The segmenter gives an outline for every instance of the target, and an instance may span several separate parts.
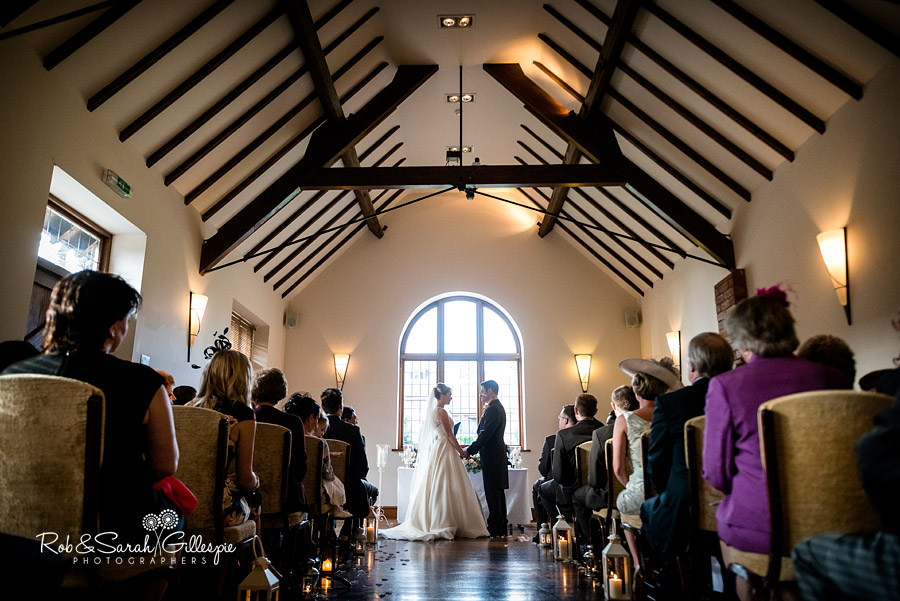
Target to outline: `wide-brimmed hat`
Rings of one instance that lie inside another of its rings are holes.
[[[639,372],[655,377],[667,385],[669,391],[678,389],[683,386],[679,372],[674,366],[673,360],[669,357],[665,357],[659,360],[636,358],[625,359],[619,363],[619,367],[623,372],[632,377]]]

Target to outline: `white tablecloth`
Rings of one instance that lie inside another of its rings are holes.
[[[508,470],[510,487],[506,491],[507,513],[507,519],[510,524],[527,524],[532,521],[531,508],[531,490],[527,468],[513,469]],[[415,468],[398,467],[397,496],[398,500],[397,515],[400,522],[405,520],[411,493],[411,485]],[[485,519],[487,519],[488,508],[485,496],[482,473],[467,473],[480,502]]]

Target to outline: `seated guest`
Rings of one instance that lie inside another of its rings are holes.
[[[552,452],[556,437],[556,431],[546,437],[544,442],[539,460],[538,468],[541,475],[534,483],[532,491],[534,509],[538,525],[549,521],[553,516],[547,515],[540,496],[540,486],[551,476]],[[558,417],[558,430],[562,430],[572,426],[576,423],[574,408],[574,404],[564,405]],[[532,542],[539,542],[536,534]]]
[[[348,406],[344,406],[342,412],[341,419],[346,422],[350,424],[358,427],[358,420],[357,415],[353,407]]]
[[[229,441],[226,488],[225,526],[239,525],[249,519],[256,521],[259,528],[259,515],[262,499],[258,490],[259,480],[253,469],[253,456],[255,440],[255,415],[250,406],[250,389],[252,378],[252,367],[246,356],[239,352],[229,349],[217,350],[202,372],[199,394],[193,405],[218,411],[230,417]]]
[[[182,386],[178,386],[173,389],[173,393],[175,398],[173,404],[181,406],[191,403],[197,396],[197,390],[191,386],[183,385]]]
[[[321,410],[318,404],[307,394],[294,393],[285,407],[285,411],[295,416],[301,421],[308,436],[322,439],[327,425],[327,419],[321,416]],[[329,447],[326,443],[323,448],[322,469],[322,491],[324,500],[337,507],[333,514],[337,518],[346,518],[352,516],[341,507],[346,501],[346,496],[344,484],[334,473],[332,465]]]
[[[638,514],[644,499],[644,471],[642,461],[641,435],[650,429],[656,397],[681,387],[680,375],[675,368],[671,358],[666,357],[658,361],[642,359],[628,359],[620,362],[620,368],[627,374],[632,375],[632,388],[638,403],[638,409],[624,413],[615,421],[612,449],[613,453],[612,464],[615,476],[625,488],[619,494],[616,500],[616,506],[621,514]],[[632,531],[626,528],[625,535],[636,567],[641,567],[637,551],[637,542]],[[627,467],[630,462],[632,470],[629,474]]]
[[[356,518],[362,519],[368,516],[371,504],[378,496],[378,489],[364,479],[369,471],[365,445],[358,427],[342,421],[341,416],[343,409],[343,398],[341,390],[334,388],[327,388],[321,395],[322,407],[328,418],[328,438],[342,441],[349,444],[350,452],[350,460],[347,466],[345,484],[347,500],[344,507]],[[351,529],[350,520],[346,520],[341,534],[349,536]]]
[[[589,469],[588,482],[576,490],[573,496],[573,502],[576,518],[581,529],[586,534],[590,534],[590,515],[593,510],[598,510],[607,506],[608,484],[605,451],[606,441],[612,438],[616,416],[637,409],[638,403],[631,386],[623,385],[615,388],[611,395],[611,404],[613,411],[613,421],[593,431],[591,451],[589,457]]]
[[[900,489],[900,395],[897,395],[891,408],[876,417],[874,428],[857,442],[856,447],[859,471],[863,488],[883,521],[884,531],[872,534],[824,534],[800,541],[794,548],[792,554],[798,586],[803,600],[865,600],[900,601],[900,587],[897,582],[900,571],[900,519],[896,510],[897,500],[896,492]]]
[[[304,425],[300,418],[281,411],[274,406],[287,396],[287,381],[282,371],[277,368],[266,368],[255,374],[251,388],[251,396],[256,406],[255,413],[257,422],[275,424],[290,429],[292,441],[288,480],[286,509],[290,514],[291,524],[299,523],[300,514],[306,503],[303,487],[303,482],[306,472],[306,458]]]
[[[814,362],[832,366],[845,374],[848,380],[847,388],[852,388],[855,381],[856,371],[855,357],[853,352],[845,341],[837,337],[829,335],[818,335],[810,338],[801,345],[796,353],[798,357]]]
[[[661,551],[668,567],[676,556],[686,551],[688,530],[690,491],[684,445],[684,425],[686,421],[704,413],[706,393],[711,378],[731,369],[734,353],[727,340],[717,333],[706,332],[693,337],[688,346],[688,379],[692,385],[658,397],[653,412],[647,470],[656,491],[661,491],[658,496],[645,500],[641,507],[643,529],[650,544]]]
[[[35,356],[39,354],[39,350],[35,348],[32,344],[24,340],[9,340],[0,342],[0,372],[12,364]]]
[[[764,402],[784,395],[812,390],[848,388],[846,375],[834,368],[794,357],[792,353],[799,345],[785,292],[774,288],[757,291],[757,296],[746,299],[737,305],[725,324],[728,337],[745,358],[747,364],[711,379],[706,398],[706,424],[703,455],[703,478],[725,495],[717,510],[718,533],[726,566],[733,563],[731,549],[768,555],[770,530],[768,503],[765,494],[766,480],[760,457],[756,409]],[[752,586],[746,579],[736,578],[736,588],[740,599],[753,599]]]
[[[592,432],[604,425],[594,418],[597,412],[597,400],[592,394],[584,393],[577,396],[574,408],[576,423],[572,426],[558,431],[555,438],[551,471],[552,478],[545,481],[540,488],[542,500],[548,517],[560,511],[565,512],[573,511],[572,496],[579,485],[579,478],[576,466],[576,447],[580,444],[591,440]]]
[[[164,386],[168,397],[171,403],[174,404],[175,402],[175,397],[173,393],[174,377],[170,374],[164,371],[160,370],[156,370],[158,374],[162,376],[165,382]]]
[[[154,489],[154,483],[175,473],[179,459],[171,408],[162,377],[149,367],[116,358],[111,354],[125,338],[130,318],[140,306],[141,295],[118,276],[92,271],[82,271],[64,277],[52,289],[44,333],[44,353],[9,366],[3,374],[43,374],[65,377],[86,382],[102,390],[105,397],[104,449],[99,482],[99,531],[117,533],[116,543],[142,544],[147,533],[142,524],[145,515],[178,508],[160,492]],[[158,596],[162,596],[166,585],[164,581],[156,583]],[[60,499],[60,503],[75,502],[71,499]]]

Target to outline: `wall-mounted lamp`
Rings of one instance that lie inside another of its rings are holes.
[[[350,357],[350,354],[334,354],[334,362],[337,387],[342,390],[345,379]]]
[[[191,292],[190,297],[189,330],[188,361],[190,361],[191,348],[193,347],[196,338],[200,329],[201,324],[208,302],[208,297],[204,295],[198,294]]]
[[[828,272],[832,278],[832,282],[840,304],[844,308],[848,324],[851,325],[851,314],[849,298],[849,273],[847,257],[847,247],[846,228],[840,228],[820,233],[817,237],[818,244]]]
[[[681,370],[681,331],[673,331],[666,334],[666,338],[670,354],[674,363],[675,369]]]
[[[591,363],[592,356],[589,354],[576,354],[574,356],[580,381],[583,392],[587,392],[589,383]]]

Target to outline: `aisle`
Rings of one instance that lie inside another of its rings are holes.
[[[365,556],[354,558],[344,566],[343,575],[354,583],[349,591],[342,587],[331,587],[327,599],[406,601],[504,601],[603,600],[602,584],[595,585],[579,573],[575,565],[553,561],[549,551],[529,542],[534,530],[529,528],[526,532],[527,541],[520,541],[518,535],[504,541],[487,539],[446,541],[428,543],[386,540],[381,539],[377,547],[370,545]]]

